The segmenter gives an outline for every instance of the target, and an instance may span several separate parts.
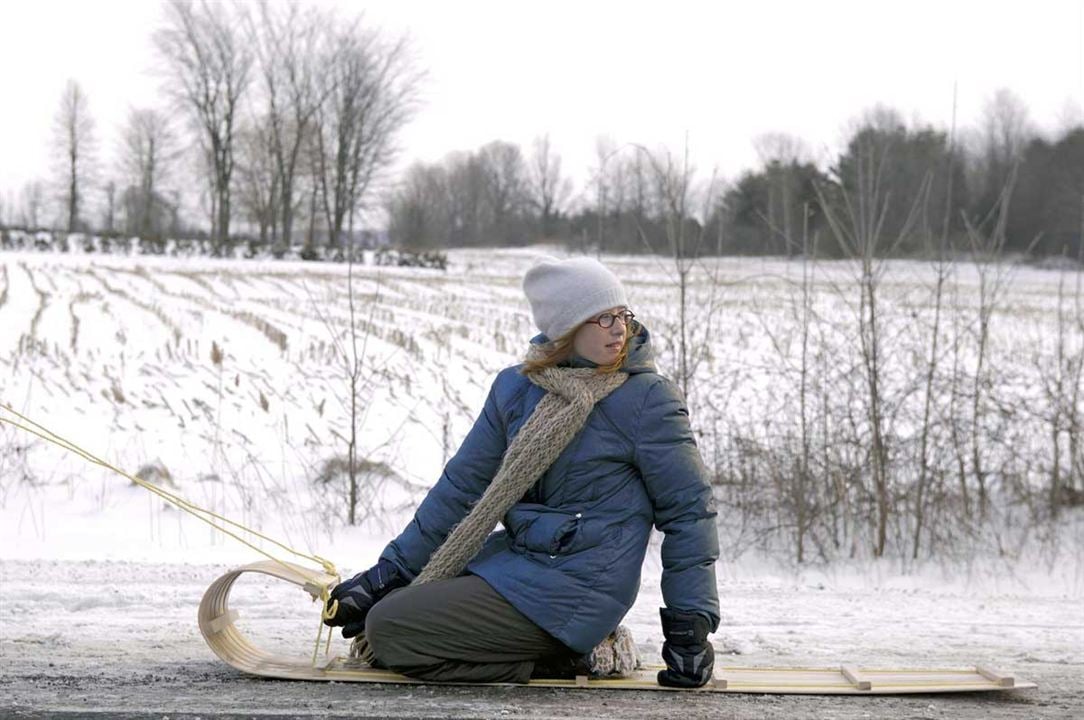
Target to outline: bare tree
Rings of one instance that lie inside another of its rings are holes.
[[[1066,266],[1064,262],[1059,273],[1057,315],[1057,329],[1052,368],[1042,368],[1042,352],[1038,353],[1040,372],[1047,402],[1047,422],[1051,439],[1052,466],[1050,472],[1049,505],[1050,517],[1056,521],[1066,500],[1071,500],[1075,490],[1074,475],[1079,472],[1080,411],[1079,400],[1084,369],[1084,348],[1080,344],[1084,333],[1077,334],[1074,343],[1073,330],[1084,330],[1084,318],[1081,314],[1081,271],[1075,272],[1074,304],[1076,313],[1075,322],[1066,307]],[[1062,435],[1066,436],[1067,462],[1062,462],[1063,447]]]
[[[1028,140],[1032,134],[1027,108],[1022,99],[1010,90],[1002,87],[985,103],[980,133],[982,149],[990,161],[1007,174],[1011,168],[1020,158]],[[998,180],[1003,184],[1009,178],[1001,176]]]
[[[66,214],[66,228],[70,233],[80,228],[86,186],[89,182],[94,148],[94,124],[90,115],[87,98],[79,83],[69,79],[61,97],[61,102],[54,124],[55,146],[60,156],[60,195]]]
[[[350,397],[341,401],[349,417],[349,433],[347,437],[332,427],[331,433],[347,445],[346,459],[337,458],[325,464],[324,474],[328,479],[345,471],[347,523],[352,526],[359,523],[358,510],[371,511],[373,506],[362,503],[362,497],[367,489],[362,483],[376,465],[369,457],[358,457],[362,439],[360,430],[364,427],[376,382],[390,357],[377,365],[368,349],[369,339],[374,327],[374,318],[380,307],[382,286],[380,269],[372,277],[373,292],[360,296],[355,287],[354,259],[358,254],[352,246],[346,253],[347,267],[346,283],[348,315],[345,319],[349,327],[342,327],[342,322],[323,312],[320,303],[310,295],[314,309],[330,335],[334,358],[343,375]],[[390,442],[399,432],[395,429],[385,442]],[[369,452],[379,449],[380,445],[373,443]],[[374,488],[369,488],[370,499],[375,495]],[[366,317],[359,317],[364,307],[367,311]],[[353,245],[356,239],[351,237],[346,240]]]
[[[813,524],[811,515],[816,504],[809,502],[808,497],[812,490],[814,475],[811,471],[812,449],[812,421],[810,417],[812,370],[810,354],[810,330],[812,322],[813,308],[812,292],[814,279],[817,237],[813,236],[811,244],[808,220],[809,212],[808,207],[803,208],[802,239],[802,296],[799,323],[801,330],[801,350],[799,370],[799,435],[801,448],[795,467],[792,493],[796,525],[796,561],[801,564],[806,558],[806,536]]]
[[[448,207],[448,244],[452,246],[473,246],[482,243],[485,200],[485,180],[482,166],[477,156],[472,153],[452,153],[445,161],[447,168],[446,186]]]
[[[176,137],[165,114],[155,109],[132,109],[129,114],[127,123],[123,131],[120,160],[125,179],[124,202],[126,213],[126,230],[143,238],[159,236],[164,232],[169,216],[169,203],[165,200],[164,187],[179,152]]]
[[[261,115],[243,126],[238,135],[238,201],[246,219],[257,224],[260,245],[270,243],[273,247],[273,252],[277,255],[285,251],[287,247],[278,242],[280,195],[280,174],[270,135],[270,122]]]
[[[989,477],[993,474],[986,464],[983,430],[984,419],[989,412],[993,386],[989,364],[992,318],[1008,288],[1011,267],[1002,263],[1008,217],[1008,210],[1016,179],[1015,165],[1002,189],[994,208],[984,222],[976,223],[966,220],[967,233],[975,259],[979,282],[977,313],[975,369],[971,391],[971,453],[972,469],[978,488],[979,519],[985,519],[988,508]]]
[[[333,89],[332,85],[318,83],[317,79],[322,70],[321,42],[324,38],[322,28],[333,25],[332,19],[312,8],[303,9],[295,2],[277,5],[264,1],[259,3],[259,17],[249,24],[249,34],[258,59],[262,91],[266,105],[265,124],[266,132],[252,139],[265,138],[269,144],[269,153],[275,164],[275,198],[283,242],[287,248],[291,245],[294,218],[298,203],[297,177],[302,159],[302,152],[324,99]]]
[[[324,98],[317,111],[313,131],[312,171],[316,180],[329,234],[329,247],[340,248],[344,229],[352,233],[355,217],[373,183],[394,159],[396,137],[413,113],[420,76],[411,65],[406,41],[385,42],[375,30],[363,30],[357,20],[336,31],[329,40],[330,54],[319,77],[318,94]]]
[[[484,176],[484,185],[489,217],[490,233],[493,239],[502,244],[514,243],[520,238],[516,221],[520,218],[527,200],[527,171],[521,150],[516,144],[500,141],[493,141],[482,147],[478,153]]]
[[[930,187],[928,175],[912,203],[906,218],[895,237],[887,237],[885,221],[891,207],[891,195],[885,184],[885,172],[890,160],[891,142],[884,142],[876,128],[894,120],[875,111],[868,117],[866,128],[858,133],[852,141],[854,152],[852,173],[832,188],[817,187],[820,203],[831,231],[839,243],[844,255],[856,261],[858,290],[858,340],[866,394],[864,400],[869,437],[870,465],[876,509],[876,527],[873,551],[876,558],[884,555],[887,540],[888,518],[891,506],[885,387],[884,325],[880,286],[885,270],[884,257],[903,244],[912,232],[921,208],[925,206]]]
[[[692,274],[704,249],[704,224],[695,217],[697,211],[706,208],[714,199],[715,179],[714,175],[703,195],[703,208],[697,203],[694,183],[696,171],[689,161],[689,149],[686,141],[683,155],[678,159],[668,150],[653,152],[641,146],[636,146],[636,151],[643,156],[647,165],[654,195],[663,228],[667,254],[673,259],[675,275],[672,279],[679,291],[678,316],[677,366],[674,375],[684,394],[688,396],[692,381],[703,358],[704,344],[695,342],[688,314],[694,302],[692,296]],[[640,227],[639,234],[648,248],[657,251],[644,229]],[[713,276],[711,305],[715,302],[714,291],[718,284]],[[705,314],[710,316],[710,310],[704,310]]]
[[[389,198],[387,205],[389,224],[388,230],[390,238],[398,245],[413,249],[426,249],[440,246],[447,238],[449,224],[447,174],[443,167],[415,164],[408,169],[406,178]]]
[[[781,239],[784,251],[788,255],[798,251],[797,228],[809,220],[805,215],[807,207],[801,196],[803,181],[800,171],[802,164],[808,154],[802,142],[793,136],[780,133],[765,133],[755,139],[753,144],[762,165],[767,185],[766,209],[763,219],[777,238]]]
[[[622,251],[635,251],[642,248],[641,230],[649,225],[651,214],[666,213],[658,205],[656,196],[652,189],[651,172],[643,152],[635,152],[615,165],[612,175],[611,207],[618,220],[613,246]]]
[[[935,383],[940,364],[940,342],[945,286],[952,268],[948,255],[948,246],[951,215],[956,142],[956,97],[954,89],[952,128],[950,134],[947,160],[948,166],[945,210],[936,248],[927,248],[927,252],[934,252],[933,267],[935,271],[934,302],[934,314],[930,337],[930,347],[925,369],[923,410],[920,435],[918,476],[915,487],[914,524],[912,544],[912,560],[918,559],[926,516],[927,488],[931,474],[931,464],[930,451]],[[921,217],[923,236],[932,237],[928,216],[924,211]]]
[[[970,183],[976,193],[978,215],[994,212],[1001,198],[1003,189],[1021,161],[1027,144],[1034,133],[1028,115],[1026,106],[1020,97],[1008,89],[1003,88],[998,90],[985,102],[980,126],[972,141],[972,155],[975,159],[972,169]]]
[[[606,245],[606,220],[610,211],[611,194],[613,182],[611,177],[612,171],[611,162],[619,150],[612,138],[605,136],[598,136],[595,142],[595,149],[597,164],[593,171],[593,182],[595,193],[596,232],[595,245],[598,253],[602,253]]]
[[[752,144],[761,164],[766,165],[775,162],[782,164],[799,163],[807,161],[809,154],[804,142],[800,139],[785,133],[770,132],[761,134],[754,139]]]
[[[552,151],[549,134],[535,138],[530,170],[530,181],[531,201],[539,214],[540,233],[543,238],[552,238],[555,228],[555,222],[568,200],[571,193],[571,180],[561,177],[561,156]]]
[[[1069,473],[1067,489],[1069,493],[1077,493],[1079,497],[1084,497],[1084,443],[1082,443],[1082,415],[1080,399],[1084,377],[1084,347],[1079,347],[1075,355],[1071,356],[1069,360],[1072,389],[1066,411],[1069,437]],[[1078,339],[1084,339],[1084,278],[1084,273],[1077,271],[1075,279],[1074,299],[1075,311],[1075,331]],[[1078,265],[1084,265],[1084,240],[1079,246],[1077,259]],[[1081,237],[1084,238],[1084,193],[1081,197]],[[1081,484],[1082,488],[1077,488],[1077,483]],[[1059,496],[1055,501],[1061,501]]]
[[[43,182],[36,180],[25,184],[21,191],[21,206],[18,223],[28,229],[39,229],[45,204],[45,192]]]
[[[220,256],[229,240],[231,209],[231,183],[235,167],[235,140],[241,102],[250,83],[253,59],[248,44],[237,29],[236,19],[225,5],[201,0],[197,3],[184,0],[170,0],[166,7],[166,25],[155,34],[155,43],[168,68],[169,83],[167,87],[179,106],[190,114],[205,153],[212,192],[212,243],[215,254]]]
[[[105,207],[103,212],[101,228],[103,232],[110,234],[115,232],[116,206],[116,182],[111,179],[105,183],[103,190],[105,197]]]

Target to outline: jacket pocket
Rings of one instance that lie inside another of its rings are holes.
[[[560,511],[541,505],[526,503],[520,503],[513,507],[505,517],[505,524],[513,544],[523,550],[555,556],[566,552],[575,542],[580,530],[582,514],[577,512]]]

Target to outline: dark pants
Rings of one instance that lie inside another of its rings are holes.
[[[570,650],[523,615],[479,577],[468,575],[396,590],[376,604],[367,615],[365,633],[377,663],[402,674],[419,679],[443,682],[528,682],[536,660],[571,654]]]

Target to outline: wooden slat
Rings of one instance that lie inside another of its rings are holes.
[[[328,576],[323,576],[319,578],[308,579],[302,587],[312,598],[314,600],[320,600],[322,595],[323,590],[326,586],[323,584]]]
[[[220,633],[224,630],[229,627],[238,619],[239,615],[237,611],[233,609],[228,609],[225,613],[221,614],[209,621],[209,626],[212,633]]]
[[[868,691],[872,689],[872,684],[870,680],[863,678],[857,668],[852,665],[842,665],[840,671],[843,675],[857,690],[864,691]]]
[[[987,666],[976,666],[976,672],[980,675],[994,683],[999,687],[1009,688],[1014,687],[1014,677],[1002,673]]]

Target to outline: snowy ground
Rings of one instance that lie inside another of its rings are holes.
[[[314,483],[323,463],[345,452],[344,370],[336,349],[347,317],[345,267],[304,264],[0,254],[0,399],[130,472],[153,462],[169,471],[173,491],[300,548],[334,560],[345,576],[368,566],[402,524],[467,429],[496,370],[514,361],[532,331],[517,281],[534,251],[455,253],[448,273],[358,267],[359,316],[366,325],[362,455],[389,470],[371,474],[363,488],[364,513],[359,528],[343,528],[341,486]],[[229,566],[261,559],[255,552],[211,530],[128,482],[34,438],[0,425],[0,718],[56,714],[99,716],[675,717],[674,695],[653,693],[577,693],[517,688],[459,689],[272,682],[242,676],[216,659],[198,634],[195,611],[205,587]],[[1040,684],[1039,690],[982,696],[885,698],[808,698],[682,695],[681,717],[1084,717],[1084,566],[1079,522],[1062,555],[1041,564],[898,567],[890,563],[797,572],[754,557],[723,557],[718,568],[724,623],[714,638],[721,665],[970,666],[984,662]],[[744,377],[740,392],[755,398],[765,356],[775,350],[761,330],[786,322],[796,265],[770,260],[724,260],[719,271],[744,289],[727,294],[704,377]],[[246,628],[270,649],[303,654],[315,635],[317,611],[295,587],[251,580],[233,595]],[[1058,274],[1026,269],[1016,279],[1009,317],[1027,322],[999,324],[999,351],[1009,358],[1049,338]],[[651,259],[614,258],[609,261],[630,283],[633,305],[664,336],[673,293],[665,265]],[[656,663],[660,643],[657,547],[649,556],[639,601],[627,619],[646,659]],[[898,262],[887,283],[901,302],[920,302],[924,267]],[[846,281],[845,268],[824,266],[822,301],[833,303],[832,283]],[[758,406],[734,395],[728,412],[755,413]],[[964,302],[975,279],[963,268],[960,280]],[[672,348],[660,344],[661,366],[673,361]]]
[[[674,717],[674,696],[656,693],[578,692],[505,688],[430,688],[268,681],[244,676],[217,660],[202,641],[194,618],[203,589],[227,566],[119,562],[21,561],[0,561],[3,603],[0,613],[0,717],[31,717],[35,713],[168,716],[435,717]],[[727,695],[681,695],[681,717],[1078,718],[1084,716],[1084,623],[1079,596],[1026,589],[1020,579],[1002,588],[948,579],[938,588],[929,577],[881,577],[773,576],[745,573],[719,582],[725,620],[715,639],[719,665],[833,665],[843,661],[876,667],[962,667],[986,662],[1041,685],[1038,690],[976,695],[881,698],[774,697]],[[303,654],[315,636],[316,609],[302,592],[282,582],[241,580],[233,598],[245,630],[266,648]],[[657,568],[649,561],[640,598],[627,620],[647,661],[657,662],[659,646]],[[336,637],[339,652],[345,651],[345,642]]]
[[[346,453],[350,411],[346,366],[350,357],[347,271],[343,265],[21,253],[0,253],[0,400],[129,472],[154,466],[183,497],[290,543],[346,563],[351,557],[331,554],[357,545],[338,542],[346,504],[341,476],[319,484],[323,469]],[[399,527],[472,424],[495,372],[517,361],[534,331],[519,280],[539,250],[453,252],[448,272],[363,265],[355,269],[353,285],[359,331],[358,455],[371,465],[361,484],[361,531],[385,537]],[[199,548],[228,542],[121,480],[36,439],[0,424],[0,540],[8,558],[44,551],[48,557],[92,556],[147,560],[190,559]],[[795,308],[803,264],[772,259],[724,259],[710,263],[720,282],[709,284],[702,268],[693,275],[694,340],[705,349],[689,399],[704,456],[713,459],[730,432],[749,432],[794,415],[793,373],[785,374],[798,349]],[[1071,296],[1080,276],[1020,267],[992,324],[988,365],[1001,367],[1030,405],[1030,413],[1015,413],[1013,431],[1041,444],[1049,434],[1038,360],[1054,357],[1059,287]],[[921,331],[913,316],[929,312],[930,267],[913,261],[889,264],[881,287],[893,326],[886,352],[886,384],[913,403],[922,400],[909,386]],[[677,293],[665,258],[613,257],[605,259],[627,282],[631,304],[652,331],[660,372],[674,376]],[[828,318],[850,318],[853,268],[845,263],[818,263],[813,289],[818,313]],[[950,293],[956,306],[969,308],[978,297],[976,268],[960,264]],[[1062,353],[1081,352],[1084,338],[1070,327]],[[827,339],[842,354],[851,342],[846,336]],[[794,427],[773,425],[772,433],[793,432]]]

